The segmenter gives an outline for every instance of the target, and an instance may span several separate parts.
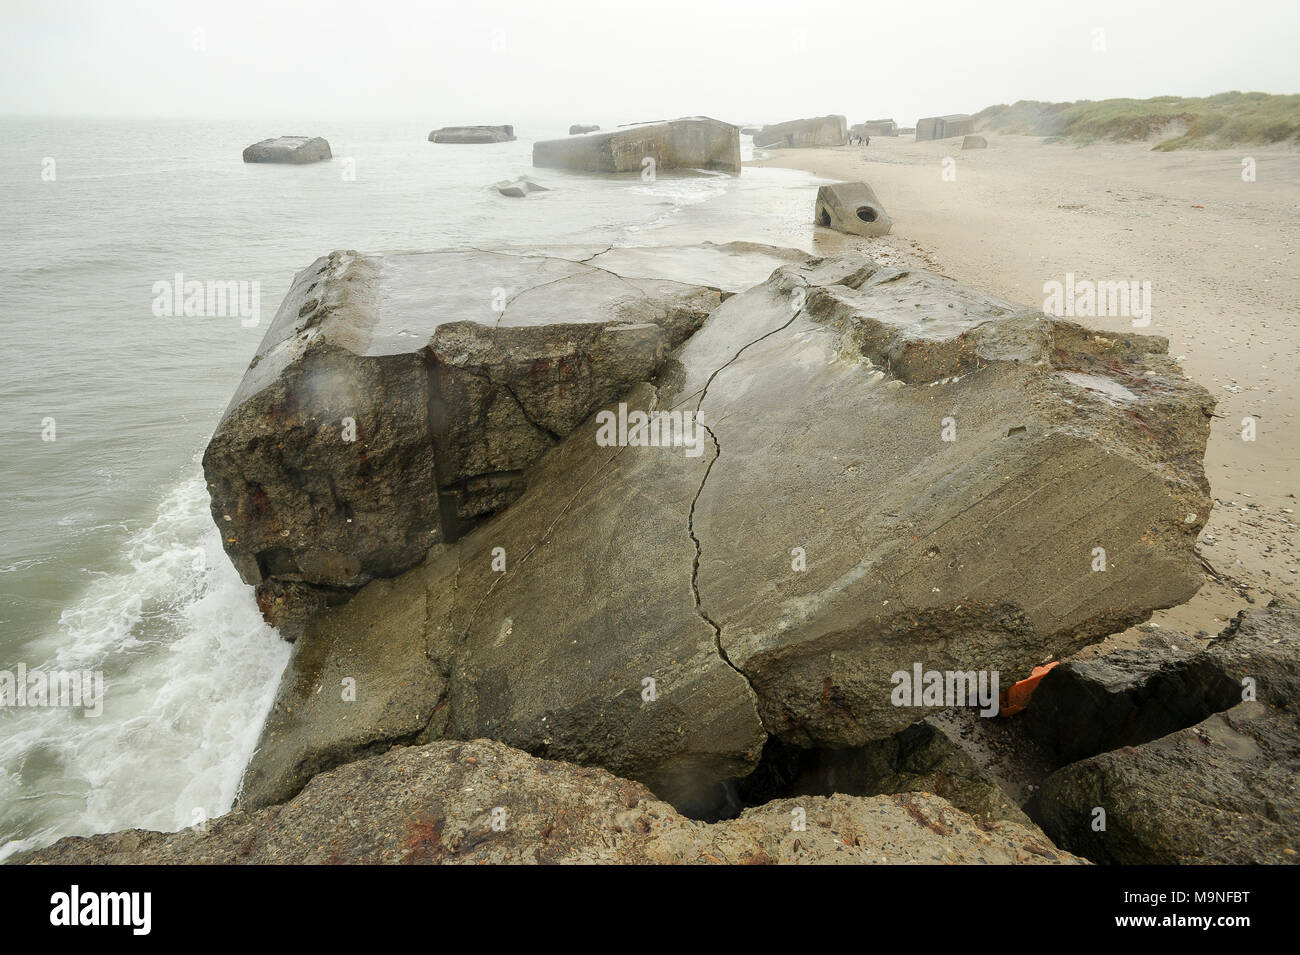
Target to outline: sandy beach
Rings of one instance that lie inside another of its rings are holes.
[[[915,143],[911,136],[872,138],[868,146],[766,150],[749,165],[800,169],[831,180],[868,182],[895,222],[889,237],[864,240],[809,225],[810,249],[856,248],[889,262],[932,269],[1016,303],[1042,307],[1044,282],[1077,279],[1150,281],[1153,321],[1136,330],[1127,316],[1075,319],[1103,331],[1139,331],[1166,337],[1188,376],[1205,386],[1218,401],[1205,463],[1215,505],[1198,547],[1207,567],[1206,583],[1190,603],[1155,614],[1152,624],[1193,637],[1215,634],[1243,607],[1300,594],[1300,543],[1297,539],[1300,445],[1295,439],[1300,402],[1296,379],[1300,361],[1300,254],[1300,153],[1283,149],[1153,152],[1149,145],[1045,143],[1038,137],[988,135],[988,149],[961,151],[961,139]],[[1244,157],[1255,160],[1255,181],[1242,180]],[[1243,440],[1243,418],[1255,421],[1255,441]],[[1094,649],[1132,640],[1132,631]]]

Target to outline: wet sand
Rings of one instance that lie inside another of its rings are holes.
[[[893,263],[929,268],[1013,302],[1042,307],[1044,282],[1077,279],[1151,281],[1152,322],[1135,330],[1129,317],[1076,318],[1103,331],[1137,331],[1166,337],[1187,374],[1207,388],[1218,402],[1205,461],[1215,505],[1198,547],[1207,564],[1206,583],[1189,604],[1156,613],[1151,624],[1195,637],[1215,634],[1250,601],[1262,606],[1275,596],[1300,601],[1300,535],[1296,534],[1300,477],[1300,152],[1256,147],[1211,151],[1154,152],[1143,144],[1047,144],[1037,137],[988,135],[988,149],[961,151],[961,139],[914,143],[912,137],[873,138],[868,146],[772,150],[748,165],[796,168],[832,180],[862,180],[871,184],[895,223],[889,237],[862,240],[812,226],[809,200],[806,247],[822,252],[854,248]],[[1254,157],[1256,181],[1242,181],[1242,158]],[[1256,419],[1256,441],[1242,440],[1243,418]],[[1129,643],[1136,635],[1131,631],[1107,642]],[[956,178],[944,181],[945,156]]]

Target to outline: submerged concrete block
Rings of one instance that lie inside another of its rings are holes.
[[[332,159],[329,143],[321,137],[291,136],[282,136],[264,140],[247,147],[242,154],[244,163],[254,163],[259,162],[300,164]]]
[[[847,120],[843,115],[832,115],[796,120],[765,126],[754,137],[754,145],[761,147],[779,147],[793,148],[846,145],[848,136]]]
[[[817,196],[814,221],[818,225],[851,234],[866,236],[880,236],[888,234],[892,227],[892,221],[871,188],[866,183],[840,183],[820,187]]]
[[[532,165],[602,173],[642,171],[646,158],[652,158],[658,170],[682,167],[707,169],[739,174],[741,166],[738,127],[707,117],[689,117],[674,120],[632,125],[605,132],[596,132],[534,143]]]
[[[509,180],[503,180],[494,184],[492,188],[504,196],[511,197],[524,197],[533,192],[549,191],[549,188],[542,185],[529,177],[524,176]]]
[[[507,142],[516,140],[512,125],[500,125],[498,126],[466,126],[446,127],[432,131],[427,139],[431,142],[445,144],[481,144]]]

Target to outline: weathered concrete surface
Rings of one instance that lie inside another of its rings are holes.
[[[427,141],[443,144],[482,144],[508,142],[516,139],[512,125],[501,125],[487,126],[461,126],[445,127],[431,131]]]
[[[887,235],[892,227],[892,220],[869,185],[860,182],[856,183],[839,183],[819,187],[814,209],[814,222],[818,225],[847,233],[871,237]]]
[[[525,197],[534,192],[549,191],[548,187],[542,185],[529,177],[524,176],[509,180],[503,180],[494,184],[492,188],[503,196],[519,198]]]
[[[1201,466],[1212,400],[1178,373],[1159,338],[1102,335],[983,296],[940,276],[891,269],[852,255],[782,266],[766,281],[723,302],[660,370],[654,385],[638,385],[622,398],[629,410],[698,410],[705,429],[697,458],[682,447],[602,446],[597,419],[588,418],[531,467],[523,496],[396,583],[409,601],[423,600],[423,651],[418,640],[355,677],[370,692],[420,679],[430,658],[448,681],[419,711],[437,713],[416,736],[493,737],[539,755],[596,765],[644,782],[679,807],[705,816],[726,799],[726,782],[753,771],[769,734],[801,748],[856,746],[893,735],[927,715],[927,709],[892,704],[893,673],[913,668],[1000,671],[1004,687],[1033,669],[1191,596],[1201,579],[1192,547],[1210,506]],[[313,764],[352,745],[334,727],[302,718],[301,700],[336,689],[322,676],[281,685],[293,697],[272,716],[250,770],[245,805],[273,802],[301,785],[276,766]],[[356,603],[324,612],[297,649],[384,620],[383,606]],[[389,744],[411,739],[409,723],[387,734]],[[1092,571],[1098,546],[1108,552],[1109,570]]]
[[[187,830],[170,834],[133,830],[87,838],[71,837],[12,861],[19,864],[513,864],[580,863],[661,864],[1077,864],[1083,861],[1056,849],[1034,827],[1009,823],[980,824],[935,795],[916,793],[865,798],[843,796],[790,798],[747,811],[739,818],[708,825],[691,822],[639,784],[596,769],[539,760],[498,743],[482,740],[397,749],[321,775],[289,803],[255,812],[235,811],[208,824],[205,834]],[[795,810],[802,810],[807,828],[794,831]]]
[[[1279,707],[1294,708],[1300,704],[1300,608],[1290,602],[1275,599],[1263,610],[1242,611],[1207,649],[1207,654],[1227,681],[1239,691],[1246,689],[1245,681],[1249,680],[1258,699]]]
[[[766,730],[797,746],[854,746],[892,734],[925,715],[924,709],[891,704],[891,674],[920,665],[940,671],[1000,671],[1003,684],[1194,594],[1202,577],[1192,546],[1211,506],[1201,466],[1212,400],[1167,358],[1165,340],[1133,335],[1104,336],[972,292],[942,277],[869,265],[843,282],[808,288],[805,309],[782,330],[757,342],[712,379],[699,409],[721,451],[694,506],[693,530],[701,545],[698,580],[701,608],[718,631],[721,650],[753,686]],[[758,329],[781,316],[768,287],[727,300],[682,352],[707,347],[721,316],[741,309]],[[781,501],[758,521],[747,518],[757,500]],[[1098,545],[1109,555],[1106,572],[1091,570]],[[792,569],[801,547],[807,570]]]
[[[845,145],[847,141],[848,126],[846,118],[841,115],[828,115],[809,119],[794,120],[765,126],[754,136],[754,146],[794,148]]]
[[[526,467],[597,407],[656,372],[667,354],[721,301],[718,290],[657,279],[624,278],[606,269],[562,258],[473,252],[402,254],[379,257],[339,251],[319,260],[297,276],[203,456],[215,516],[227,551],[245,581],[257,585],[263,612],[292,639],[304,615],[345,599],[373,577],[392,577],[420,562],[428,549],[519,495]]]
[[[1027,730],[1069,763],[1110,750],[1141,744],[1193,725],[1248,698],[1242,694],[1251,689],[1258,699],[1286,708],[1300,701],[1300,609],[1276,600],[1263,610],[1242,611],[1208,648],[1202,649],[1187,638],[1151,634],[1139,648],[1119,650],[1087,660],[1068,662],[1054,668],[1039,685],[1025,719]]]
[[[1191,659],[1152,668],[1143,681],[1128,681],[1133,724],[1151,726],[1171,712],[1182,718],[1195,707],[1224,710],[1138,746],[1126,745],[1060,769],[1047,778],[1027,809],[1057,841],[1098,862],[1149,864],[1215,863],[1242,864],[1300,862],[1300,642],[1300,608],[1276,601],[1263,611],[1244,611],[1206,650],[1185,655]],[[1076,716],[1080,720],[1111,716],[1116,704],[1110,702],[1099,715],[1085,705]],[[1059,698],[1063,686],[1050,687],[1045,677],[1028,712],[1033,713],[1045,688]],[[1102,832],[1093,828],[1096,806],[1106,810],[1106,827]],[[1174,679],[1181,673],[1209,671],[1212,677]]]
[[[1054,668],[1040,682],[1024,720],[1030,734],[1053,750],[1063,762],[1073,762],[1112,749],[1144,743],[1192,725],[1240,701],[1240,686],[1225,676],[1206,653],[1161,637],[1150,637],[1143,647],[1117,650],[1091,659],[1066,662]]]
[[[706,117],[689,117],[680,119],[620,127],[612,131],[596,132],[560,139],[540,141],[533,145],[533,166],[562,168],[601,173],[641,172],[645,167],[645,159],[652,158],[657,170],[685,167],[722,171],[738,175],[741,170],[738,127]]]
[[[570,126],[568,131],[570,135],[583,134],[600,131],[599,125],[587,125],[575,124]]]
[[[244,163],[266,162],[300,164],[332,159],[332,155],[328,142],[321,137],[291,136],[282,136],[261,141],[246,148],[242,153]]]
[[[923,118],[918,120],[915,132],[916,141],[923,141],[950,138],[974,133],[974,120],[967,114],[950,114],[943,116]]]
[[[885,119],[871,120],[861,124],[864,136],[880,135],[878,136],[896,137],[899,133],[899,129],[895,121],[891,118]]]
[[[1271,864],[1300,862],[1300,722],[1294,713],[1258,702],[1245,702],[1188,728],[1137,747],[1127,747],[1067,766],[1047,778],[1027,810],[1059,845],[1098,862],[1128,864]],[[1105,831],[1093,830],[1096,808],[1105,810]]]
[[[963,137],[962,150],[973,149],[980,149],[987,148],[988,143],[984,136],[974,135],[967,135]]]

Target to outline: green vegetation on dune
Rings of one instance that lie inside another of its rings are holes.
[[[1066,103],[1019,101],[1014,104],[991,106],[974,115],[979,128],[1001,133],[1063,137],[1084,143],[1096,140],[1143,141],[1173,130],[1179,133],[1154,145],[1153,149],[1168,150],[1186,147],[1222,148],[1241,143],[1300,143],[1300,96],[1233,91],[1202,98],[1163,96],[1145,100],[1115,99]]]

